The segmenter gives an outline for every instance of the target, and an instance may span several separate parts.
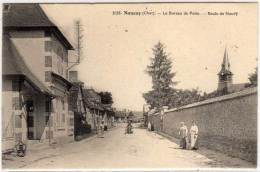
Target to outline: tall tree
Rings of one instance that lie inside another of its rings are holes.
[[[163,106],[167,106],[169,105],[171,100],[171,95],[174,93],[173,86],[177,83],[172,80],[175,75],[175,74],[172,70],[172,63],[170,59],[169,60],[169,56],[165,51],[165,46],[160,42],[159,42],[154,46],[153,51],[153,56],[151,59],[151,64],[147,66],[147,70],[146,71],[148,75],[152,77],[152,90],[148,92],[143,94],[143,96],[147,103],[150,104],[151,108],[155,108],[159,109]]]
[[[249,75],[249,78],[248,78],[250,82],[250,86],[257,86],[257,68],[256,66],[255,72]]]
[[[112,105],[113,104],[113,100],[112,95],[110,92],[101,92],[99,93],[98,93],[101,98],[101,103],[104,104],[111,104]]]

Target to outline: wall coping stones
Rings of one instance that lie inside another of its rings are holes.
[[[246,96],[249,95],[258,93],[257,92],[257,87],[252,87],[254,88],[248,88],[238,92],[233,93],[226,95],[213,98],[209,99],[199,102],[197,102],[190,104],[177,108],[170,109],[165,111],[165,113],[170,112],[178,111],[178,110],[191,108],[194,107],[200,106],[213,103],[227,100],[232,99],[233,99]],[[158,113],[156,113],[153,115],[158,115]]]

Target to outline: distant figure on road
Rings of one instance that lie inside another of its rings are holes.
[[[148,122],[148,131],[151,131],[151,124],[152,123]]]
[[[104,138],[104,121],[101,121],[100,128],[99,136],[100,138]]]
[[[133,133],[132,128],[133,128],[131,120],[129,120],[127,124],[126,130],[126,134],[132,134]]]
[[[191,149],[196,150],[198,149],[198,128],[195,122],[196,121],[192,121],[192,125],[190,131],[190,137]]]
[[[181,124],[181,126],[179,130],[180,140],[180,146],[182,149],[186,149],[187,145],[187,140],[188,130],[184,123],[184,122],[179,123]]]
[[[108,125],[106,121],[104,124],[104,131],[107,131],[108,129]]]

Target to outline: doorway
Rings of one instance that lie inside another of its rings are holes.
[[[26,100],[26,104],[27,120],[27,134],[28,140],[33,140],[34,138],[34,114],[33,115],[34,109],[34,104],[32,100],[28,100],[27,102]]]

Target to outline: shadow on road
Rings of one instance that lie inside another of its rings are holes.
[[[201,147],[197,150],[183,150],[182,148],[176,147],[168,147],[171,149],[178,149],[186,152],[188,151],[195,152],[195,154],[191,154],[189,155],[191,159],[194,158],[201,159],[199,158],[205,157],[209,160],[205,161],[201,161],[201,164],[215,168],[229,167],[232,168],[256,168],[256,164],[255,166],[253,163],[234,157],[232,157],[223,153],[216,151],[210,150],[204,147]],[[173,137],[163,133],[159,132],[153,132],[155,133],[162,137],[167,139],[176,144],[179,145],[179,139],[177,139]],[[160,136],[159,138],[161,140],[162,140]]]

